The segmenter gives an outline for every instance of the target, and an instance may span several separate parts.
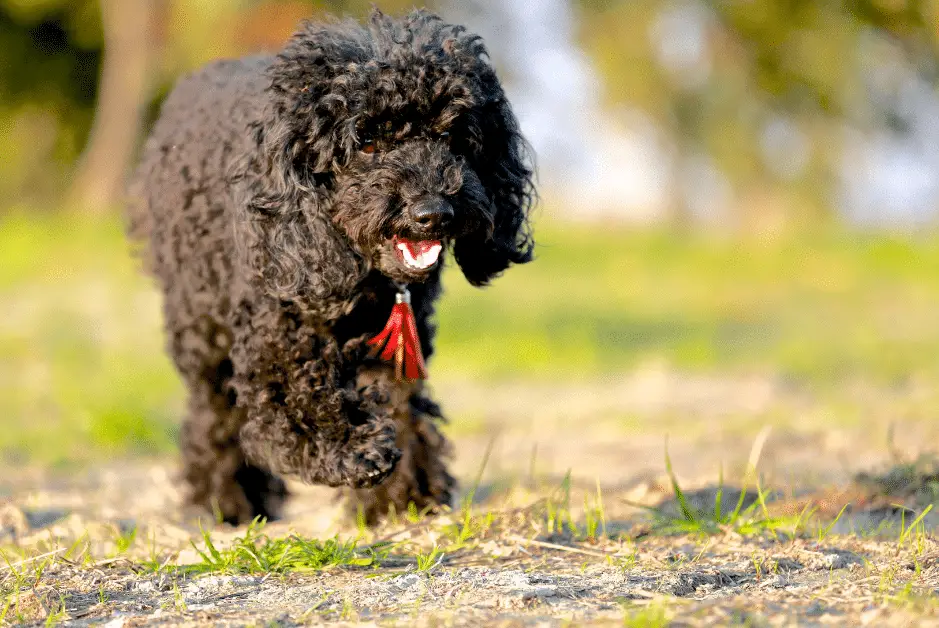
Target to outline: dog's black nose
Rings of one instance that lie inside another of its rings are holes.
[[[424,229],[429,230],[440,228],[445,226],[454,217],[454,212],[450,203],[443,199],[435,199],[435,200],[415,204],[411,208],[410,213],[413,220]]]

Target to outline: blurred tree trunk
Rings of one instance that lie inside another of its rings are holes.
[[[154,0],[100,0],[104,41],[104,52],[94,122],[83,154],[79,162],[70,192],[70,200],[74,206],[92,213],[104,213],[120,201],[127,171],[134,152],[148,98]]]

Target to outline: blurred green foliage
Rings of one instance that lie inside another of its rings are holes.
[[[159,303],[130,256],[118,221],[103,223],[67,214],[36,220],[13,212],[0,220],[0,389],[0,413],[4,423],[0,435],[0,455],[13,462],[31,459],[53,464],[117,454],[152,454],[173,448],[181,406],[181,387],[163,351],[159,327]]]
[[[71,166],[80,153],[93,117],[98,68],[101,58],[101,33],[96,0],[0,0],[0,97],[0,199],[13,198],[29,190],[32,196],[46,197],[60,190]]]
[[[679,370],[711,374],[766,373],[823,392],[841,390],[847,381],[892,386],[917,378],[939,379],[939,328],[934,321],[939,305],[939,238],[900,238],[884,234],[859,236],[830,231],[773,240],[724,238],[549,223],[539,225],[538,261],[512,270],[486,290],[473,289],[452,267],[447,270],[439,315],[439,340],[430,366],[432,383],[443,386],[469,380],[566,382],[610,378],[650,362]],[[177,426],[184,407],[182,388],[163,349],[159,298],[147,279],[139,275],[117,221],[51,214],[36,218],[13,212],[0,220],[0,455],[4,458],[53,464],[106,456],[157,454],[174,450]],[[455,430],[471,417],[455,417]]]
[[[918,79],[935,88],[939,72],[939,3],[935,0],[848,0],[840,3],[803,0],[575,0],[580,9],[580,40],[602,75],[609,104],[639,106],[663,130],[680,155],[706,154],[740,193],[742,212],[766,212],[769,199],[782,198],[786,206],[780,210],[796,221],[830,215],[846,127],[866,132],[886,129],[901,133],[909,104],[901,95],[910,80]],[[766,155],[767,131],[775,121],[788,136],[776,140],[804,142],[805,146],[790,146],[798,155]]]

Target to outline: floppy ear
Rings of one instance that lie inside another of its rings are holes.
[[[470,162],[473,168],[487,192],[490,200],[490,228],[458,238],[454,244],[454,255],[465,277],[473,285],[481,287],[512,265],[532,261],[534,244],[531,231],[530,216],[534,198],[530,151],[519,131],[517,120],[492,74],[494,96],[477,114],[472,123],[479,131],[479,141]]]
[[[348,131],[337,124],[347,120],[345,100],[332,89],[332,81],[339,75],[348,52],[340,42],[349,40],[337,36],[337,29],[350,28],[345,24],[322,25],[306,24],[290,41],[267,70],[269,85],[264,93],[264,103],[250,127],[244,156],[233,165],[232,180],[240,219],[236,224],[238,245],[242,250],[244,261],[270,292],[282,298],[303,297],[323,298],[351,290],[362,271],[359,258],[353,253],[347,240],[332,223],[327,210],[332,201],[332,169],[338,153],[348,149]]]

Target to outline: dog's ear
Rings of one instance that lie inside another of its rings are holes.
[[[530,216],[534,198],[533,176],[530,151],[519,130],[517,120],[493,75],[493,98],[474,115],[472,123],[478,130],[479,143],[473,149],[469,158],[471,165],[485,188],[490,201],[490,223],[487,229],[459,237],[454,244],[454,256],[467,280],[474,286],[485,285],[511,265],[532,261],[534,244],[531,231]]]
[[[331,85],[355,47],[350,36],[340,37],[336,31],[350,28],[346,23],[326,25],[305,24],[266,70],[269,81],[264,108],[250,127],[245,156],[233,166],[232,177],[237,205],[242,213],[238,225],[238,240],[250,268],[262,279],[271,292],[285,298],[300,296],[322,298],[352,289],[361,271],[361,261],[353,253],[347,240],[332,223],[327,210],[331,202],[332,171],[338,152],[348,149],[348,132],[340,125],[348,119],[343,98],[332,91]]]

